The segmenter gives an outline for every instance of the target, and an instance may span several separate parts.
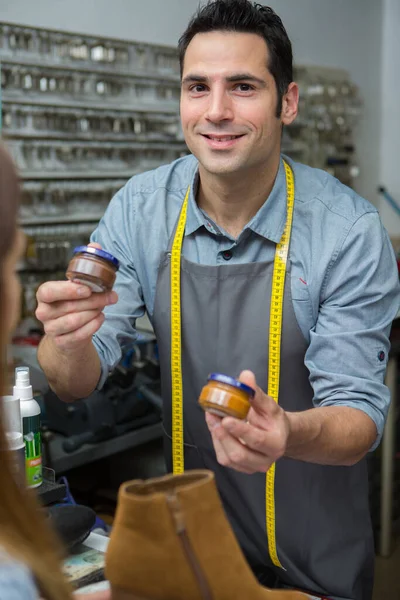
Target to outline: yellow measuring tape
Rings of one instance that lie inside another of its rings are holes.
[[[180,284],[181,250],[186,221],[187,207],[190,189],[188,188],[181,211],[173,243],[171,255],[171,366],[172,388],[172,446],[173,474],[184,473],[183,429],[183,393],[181,351],[181,295]],[[286,177],[287,199],[287,215],[285,227],[280,241],[277,245],[275,253],[272,288],[270,315],[269,350],[268,379],[268,393],[277,403],[279,398],[280,357],[283,303],[286,268],[290,239],[294,205],[294,180],[293,173],[289,165],[284,161]],[[274,565],[283,568],[278,558],[276,546],[275,497],[275,464],[273,464],[266,475],[266,528],[268,536],[269,554]]]
[[[181,296],[180,283],[181,261],[181,250],[186,221],[187,207],[190,190],[190,186],[187,191],[181,211],[175,235],[171,253],[171,364],[172,404],[172,445],[173,475],[184,473],[183,429],[183,393],[182,370],[181,335]]]
[[[268,374],[268,394],[278,404],[279,393],[281,336],[282,326],[283,303],[286,269],[290,239],[294,205],[294,179],[292,171],[288,164],[284,162],[286,176],[287,198],[287,217],[283,233],[280,241],[277,245],[275,253],[270,310],[269,347]],[[275,499],[275,462],[267,472],[266,479],[266,528],[268,536],[268,543],[270,558],[275,566],[283,568],[277,555],[276,538]]]

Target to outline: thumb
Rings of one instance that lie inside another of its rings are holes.
[[[88,245],[88,246],[93,247],[98,249],[102,249],[101,245],[98,243],[94,242],[90,242]]]
[[[256,382],[256,378],[253,372],[249,370],[245,370],[240,373],[238,380],[242,383],[249,386],[255,390],[255,394],[253,399],[251,399],[251,406],[253,410],[257,413],[267,416],[276,410],[276,404],[274,400],[269,396],[258,386]]]
[[[243,370],[240,374],[238,378],[238,380],[246,385],[247,385],[255,390],[256,390],[257,387],[256,380],[255,376],[253,372],[249,370]]]

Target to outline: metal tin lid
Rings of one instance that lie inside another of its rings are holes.
[[[79,246],[74,249],[73,254],[82,253],[88,253],[108,261],[111,262],[114,267],[118,270],[120,265],[119,261],[114,256],[107,252],[101,249],[96,248],[91,246]]]
[[[243,391],[252,397],[256,396],[255,395],[255,390],[249,386],[240,382],[234,378],[220,373],[211,373],[208,377],[208,381],[216,381],[230,385],[235,387]]]

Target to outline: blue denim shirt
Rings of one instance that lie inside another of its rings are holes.
[[[392,321],[399,309],[400,301],[398,274],[392,246],[375,207],[327,173],[286,159],[293,168],[295,180],[295,204],[289,257],[291,264],[291,290],[296,318],[308,345],[305,359],[314,393],[314,406],[344,405],[362,410],[370,416],[377,426],[378,437],[374,447],[379,443],[390,402],[389,392],[383,382],[389,349],[388,338]],[[120,259],[121,265],[114,288],[120,297],[118,303],[105,310],[106,320],[93,339],[102,363],[101,388],[110,370],[120,361],[121,349],[135,339],[135,320],[146,312],[152,320],[159,261],[173,231],[187,188],[191,184],[185,233],[182,252],[188,260],[207,265],[225,264],[224,251],[232,251],[231,264],[273,260],[276,243],[280,241],[286,218],[286,179],[282,160],[272,191],[262,206],[236,239],[218,227],[196,204],[195,197],[198,179],[198,162],[193,156],[188,156],[155,170],[134,176],[114,197],[91,239]]]

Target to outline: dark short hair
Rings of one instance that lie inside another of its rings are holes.
[[[226,31],[257,34],[264,39],[268,48],[269,56],[268,68],[275,81],[278,95],[277,116],[280,116],[282,105],[282,99],[289,85],[293,80],[293,64],[292,45],[281,20],[272,8],[245,0],[214,0],[199,8],[189,23],[185,31],[179,40],[178,45],[181,76],[182,76],[185,54],[189,44],[196,34],[214,31]]]

